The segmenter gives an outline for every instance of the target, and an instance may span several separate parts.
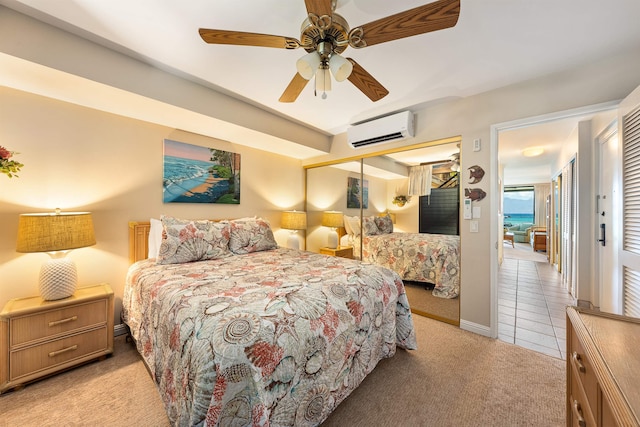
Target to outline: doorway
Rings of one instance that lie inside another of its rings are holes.
[[[518,185],[531,184],[533,180],[521,181],[511,181],[510,170],[517,170],[517,178],[522,178],[529,170],[545,168],[546,180],[552,191],[545,202],[553,205],[557,190],[573,191],[576,195],[579,190],[578,185],[582,184],[577,179],[570,183],[563,183],[561,178],[554,181],[553,177],[561,174],[563,167],[570,163],[578,150],[577,141],[574,148],[569,140],[578,123],[590,121],[595,117],[615,117],[616,102],[612,102],[558,113],[495,125],[491,127],[491,148],[495,166],[492,171],[493,191],[502,195],[502,187],[512,184]],[[499,319],[499,302],[500,294],[498,285],[501,265],[503,230],[502,203],[497,202],[495,208],[498,213],[494,226],[497,250],[492,254],[491,313],[491,330],[494,337],[498,337]],[[562,267],[560,257],[562,248],[554,243],[562,239],[562,231],[558,223],[554,230],[555,218],[554,210],[549,210],[550,217],[543,220],[549,237],[547,249],[551,262],[539,263],[548,279],[549,270],[558,277]],[[541,164],[534,159],[526,159],[521,155],[525,147],[507,144],[508,139],[502,139],[511,133],[515,140],[520,141],[537,139],[537,144],[542,145],[543,152],[553,147],[558,150],[546,158],[546,164]],[[503,162],[502,158],[505,153],[520,157],[516,163]],[[579,262],[578,251],[574,251],[564,262]],[[566,286],[560,281],[561,293],[572,299]],[[569,241],[576,245],[575,234]],[[538,276],[542,278],[542,270],[537,269]],[[557,233],[558,239],[553,239],[553,233]],[[563,318],[562,306],[559,315]],[[587,189],[595,194],[595,189]],[[587,212],[586,208],[580,212]]]

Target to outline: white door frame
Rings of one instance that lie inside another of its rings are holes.
[[[561,119],[575,117],[609,111],[616,109],[620,101],[612,101],[599,104],[531,117],[490,125],[490,157],[491,161],[490,174],[490,188],[494,195],[491,199],[490,207],[491,213],[490,232],[493,238],[489,240],[490,250],[490,274],[491,278],[490,291],[490,336],[496,338],[498,334],[498,270],[499,266],[498,259],[498,248],[502,243],[502,233],[498,223],[499,206],[498,201],[500,189],[498,171],[498,141],[500,132],[512,129],[555,121]]]

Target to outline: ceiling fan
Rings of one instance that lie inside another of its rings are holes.
[[[350,29],[346,20],[335,12],[336,0],[304,0],[308,14],[301,26],[300,40],[291,37],[234,31],[199,28],[200,37],[207,43],[266,47],[290,49],[304,48],[308,53],[297,61],[296,66],[298,70],[280,98],[279,102],[294,102],[312,77],[316,78],[316,92],[323,92],[322,98],[326,98],[326,92],[331,88],[331,75],[339,82],[347,79],[370,99],[375,102],[381,99],[390,92],[354,60],[340,55],[348,47],[361,48],[416,35],[453,27],[457,22],[460,10],[460,0],[440,0],[402,12]]]

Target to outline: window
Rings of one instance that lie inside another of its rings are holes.
[[[503,199],[504,219],[504,225],[507,227],[524,223],[535,224],[535,209],[534,186],[518,186],[516,187],[505,187]]]

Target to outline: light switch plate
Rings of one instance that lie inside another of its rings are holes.
[[[476,233],[479,231],[478,228],[478,221],[472,221],[474,220],[470,221],[470,232],[475,233]]]
[[[475,139],[474,138],[473,145],[473,151],[476,152],[481,151],[481,139],[479,138]]]

